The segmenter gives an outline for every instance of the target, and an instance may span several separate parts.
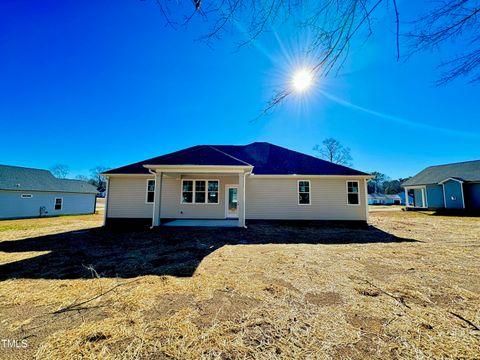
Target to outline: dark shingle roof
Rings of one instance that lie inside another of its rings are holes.
[[[36,191],[63,192],[80,193],[97,193],[96,188],[92,185],[84,181],[68,179],[60,179],[56,178],[47,170],[20,167],[4,165],[0,165],[0,190]]]
[[[448,178],[455,178],[464,181],[480,181],[480,160],[474,160],[476,161],[471,161],[456,163],[434,166],[428,167],[402,184],[404,186],[436,184]]]
[[[368,175],[368,174],[343,166],[339,165],[304,154],[265,142],[257,142],[247,145],[201,145],[143,161],[108,171],[104,174],[147,174],[148,170],[142,165],[183,165],[246,166],[253,166],[253,173],[259,175],[290,175],[294,174],[303,175]]]

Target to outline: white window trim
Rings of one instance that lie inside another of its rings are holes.
[[[219,179],[182,179],[181,181],[180,198],[180,204],[183,205],[220,205],[220,196],[221,184]],[[216,203],[209,203],[208,200],[208,181],[217,181],[218,183],[218,191],[217,189],[218,198],[217,196],[218,202]],[[195,200],[195,195],[196,181],[205,181],[205,202],[201,202],[197,203]],[[190,203],[183,202],[183,185],[184,181],[191,181],[193,182],[192,189],[192,202]]]
[[[21,198],[26,199],[34,198],[33,197],[33,195],[31,194],[21,194]]]
[[[63,208],[63,197],[56,197],[54,200],[54,205],[53,210],[56,211],[61,211]],[[60,199],[61,200],[60,209],[56,209],[55,206],[56,208],[57,199]]]
[[[145,197],[145,204],[154,204],[154,201],[150,202],[148,202],[148,193],[149,193],[148,189],[148,185],[149,181],[154,181],[155,185],[154,186],[154,193],[155,195],[156,184],[156,180],[154,179],[148,179],[146,180]]]
[[[229,218],[228,213],[228,207],[229,203],[228,194],[228,189],[232,188],[236,188],[237,190],[237,217],[232,217],[234,218],[238,218],[239,213],[238,204],[238,194],[239,184],[225,184],[225,191],[224,189],[225,197],[225,218]]]
[[[311,181],[309,180],[298,180],[297,183],[297,205],[302,206],[311,206],[312,200],[312,196]],[[309,193],[308,191],[309,197],[309,203],[307,204],[301,204],[300,201],[300,192],[299,183],[301,182],[308,182],[309,184]]]
[[[445,188],[445,183],[449,181],[450,180],[454,181],[458,181],[461,188],[462,200],[462,208],[465,209],[465,203],[464,192],[464,188],[463,186],[464,182],[456,179],[450,178],[449,178],[441,182],[440,182],[442,186],[443,190],[444,208],[447,209],[446,197]]]
[[[347,206],[359,206],[361,205],[360,186],[360,181],[358,180],[347,180],[346,183],[346,200]],[[348,199],[348,195],[351,194],[357,194],[358,196],[358,204],[350,204]],[[349,192],[348,187],[348,183],[351,182],[357,183],[357,187],[358,191],[356,192]]]

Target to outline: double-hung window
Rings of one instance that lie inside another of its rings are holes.
[[[182,180],[182,195],[181,199],[182,203],[187,204],[219,204],[219,180]]]
[[[298,204],[301,205],[310,205],[310,181],[308,180],[299,180],[298,183]]]
[[[215,180],[209,180],[208,183],[208,203],[217,204],[219,203],[219,182]]]
[[[202,180],[196,180],[195,183],[195,203],[205,203],[206,198],[205,194],[206,186],[206,181]]]
[[[148,181],[147,179],[146,194],[146,203],[152,203],[154,202],[155,190],[155,180],[153,179],[149,179]]]
[[[193,203],[193,187],[194,181],[192,180],[183,180],[182,185],[182,203]]]
[[[348,205],[359,205],[360,201],[359,194],[359,182],[357,181],[348,181],[347,184],[347,201]]]
[[[62,210],[63,202],[63,198],[55,198],[54,210]]]

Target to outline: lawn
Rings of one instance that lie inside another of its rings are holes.
[[[278,359],[305,358],[463,358],[472,359],[480,357],[480,218],[450,217],[399,211],[379,211],[371,214],[371,227],[365,228],[308,225],[303,227],[286,223],[253,223],[246,229],[187,229],[164,228],[157,230],[113,231],[100,228],[102,216],[98,215],[0,222],[0,339],[26,339],[26,348],[10,349],[0,348],[0,357],[29,359],[33,357],[55,359],[80,358],[171,358],[186,359],[217,358]]]

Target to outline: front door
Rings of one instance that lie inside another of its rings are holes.
[[[226,195],[225,194],[226,204],[226,217],[229,218],[238,218],[238,186],[236,185],[226,185],[225,189]]]

